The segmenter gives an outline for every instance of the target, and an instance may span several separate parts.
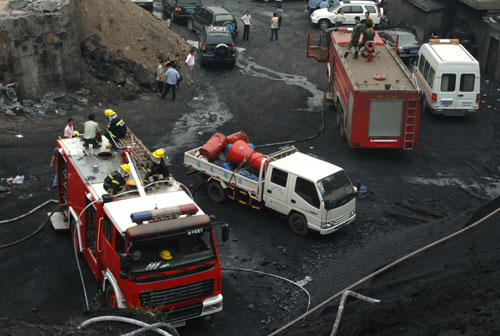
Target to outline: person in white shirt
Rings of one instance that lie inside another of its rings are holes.
[[[249,34],[251,22],[252,19],[249,11],[247,10],[244,16],[242,16],[241,21],[243,22],[244,26],[244,31],[242,39],[248,41],[249,39]]]
[[[71,117],[70,119],[69,117],[67,125],[64,130],[64,138],[72,138],[73,132],[73,127],[74,121]]]
[[[335,27],[339,27],[345,22],[345,18],[342,9],[339,9],[338,13],[335,17],[334,19],[335,23]]]
[[[195,63],[195,50],[192,49],[186,59],[185,62],[187,69],[187,75],[186,75],[188,83],[190,84],[194,84],[193,75],[193,71]]]

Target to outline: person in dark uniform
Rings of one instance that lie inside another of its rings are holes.
[[[369,12],[365,12],[365,24],[367,28],[371,28],[374,29],[375,27],[375,25],[373,21],[370,17],[370,13]]]
[[[163,178],[167,178],[170,174],[169,169],[165,162],[164,157],[164,152],[162,149],[158,149],[153,152],[151,159],[152,162],[150,167],[147,170],[146,181],[149,177],[153,177],[154,182],[157,182],[159,178],[159,174],[163,176]],[[160,184],[155,183],[155,187],[158,189]]]
[[[126,124],[125,124],[124,120],[119,117],[112,109],[106,109],[105,112],[105,116],[109,121],[109,125],[106,131],[105,136],[109,140],[110,144],[109,148],[111,148],[115,140],[125,137],[127,130]]]
[[[359,47],[359,49],[364,48],[367,42],[370,41],[374,41],[375,35],[376,34],[374,29],[369,26],[368,20],[366,23],[366,26],[363,32],[363,39],[361,44]]]
[[[122,190],[125,185],[126,190],[130,190],[130,187],[126,183],[125,179],[130,171],[130,166],[127,164],[123,164],[119,166],[124,173],[124,174],[118,171],[114,171],[106,176],[103,183],[103,188],[112,196],[116,195]]]
[[[355,49],[355,54],[353,58],[356,59],[358,58],[359,48],[358,43],[359,45],[359,39],[364,29],[363,25],[360,22],[360,17],[356,15],[355,20],[355,25],[353,28],[351,36],[351,41],[350,41],[348,50],[345,52],[344,57],[345,59],[349,54],[350,52],[352,47],[356,48]]]

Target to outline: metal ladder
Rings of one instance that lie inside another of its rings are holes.
[[[119,139],[119,143],[124,147],[128,148],[132,156],[138,167],[142,167],[143,169],[147,169],[151,163],[151,153],[149,150],[135,134],[127,127],[127,132],[124,138]]]
[[[414,149],[416,132],[417,112],[417,100],[407,100],[407,107],[405,124],[404,141],[404,150],[410,150]]]

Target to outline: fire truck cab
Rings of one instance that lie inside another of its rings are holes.
[[[118,152],[111,152],[106,149],[106,140],[96,148],[86,149],[80,139],[58,139],[57,144],[58,155],[57,159],[58,195],[59,203],[66,205],[52,222],[55,230],[69,230],[75,246],[83,255],[97,281],[101,284],[108,306],[120,308],[132,307],[150,311],[168,311],[168,321],[183,325],[187,319],[213,314],[222,310],[221,277],[220,262],[210,219],[171,176],[160,182],[160,188],[156,189],[154,184],[142,186],[146,172],[145,165],[151,154],[139,140],[128,130],[128,136],[132,139]],[[103,181],[108,174],[119,169],[124,162],[130,165],[132,179],[126,183],[134,186],[130,191],[122,192],[112,197],[103,189]],[[227,237],[228,231],[223,229],[224,241]]]
[[[368,42],[364,52],[367,56],[362,58],[363,52],[357,59],[353,58],[353,52],[347,57],[343,57],[350,44],[352,28],[335,28],[330,31],[320,34],[309,34],[308,42],[307,57],[314,58],[321,63],[327,63],[328,85],[328,90],[325,94],[325,99],[333,103],[337,112],[337,121],[341,137],[346,139],[351,148],[403,148],[407,151],[417,147],[420,104],[420,96],[418,88],[409,71],[391,48],[385,44],[376,33],[374,40]]]

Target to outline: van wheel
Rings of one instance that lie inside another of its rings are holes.
[[[189,31],[194,31],[193,27],[193,23],[192,19],[188,19],[187,23],[187,27]]]
[[[309,229],[305,217],[301,214],[294,212],[289,216],[288,220],[289,226],[292,232],[299,236],[305,236],[309,233]]]
[[[107,306],[111,308],[118,308],[117,299],[116,294],[112,286],[108,283],[108,285],[105,292],[105,297]]]
[[[322,30],[326,30],[326,29],[330,28],[330,24],[329,20],[325,19],[321,19],[323,20],[320,20],[318,24],[319,26]]]
[[[219,204],[224,202],[226,198],[226,193],[219,182],[214,180],[212,180],[208,182],[207,189],[208,195],[211,200],[215,203],[219,203]]]

